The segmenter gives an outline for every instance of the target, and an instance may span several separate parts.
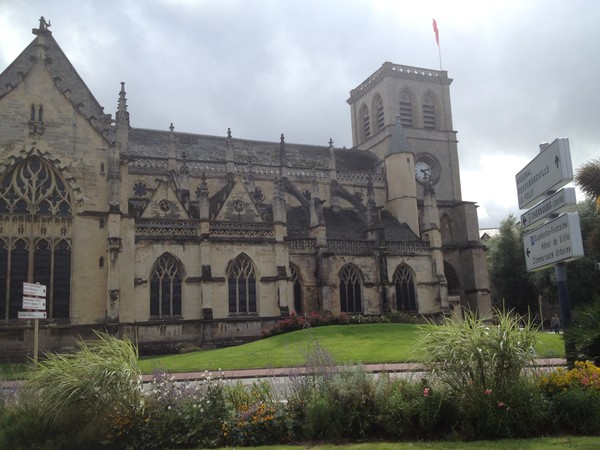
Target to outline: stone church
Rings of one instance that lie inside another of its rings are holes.
[[[143,350],[172,348],[183,341],[203,346],[224,345],[254,339],[290,313],[379,315],[395,311],[426,315],[459,314],[466,308],[489,312],[490,298],[484,248],[480,242],[475,202],[462,201],[456,133],[453,129],[447,72],[385,63],[349,94],[353,148],[287,143],[283,134],[272,142],[242,139],[228,129],[221,137],[175,131],[173,125],[161,131],[134,127],[128,111],[125,84],[121,84],[115,116],[106,113],[61,49],[42,17],[33,40],[0,75],[0,345],[2,356],[22,354],[32,351],[32,320],[18,319],[23,307],[23,282],[46,285],[46,318],[39,320],[41,350],[72,346],[74,336],[89,337],[94,329],[104,329],[134,339]]]

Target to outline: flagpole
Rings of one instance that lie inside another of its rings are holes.
[[[436,19],[432,19],[433,30],[435,35],[436,42],[438,47],[438,53],[439,57],[440,71],[442,71],[442,65],[441,48],[439,40],[439,31],[437,25]]]

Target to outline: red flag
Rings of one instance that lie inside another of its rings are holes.
[[[436,42],[439,48],[439,32],[436,21],[437,20],[433,19],[433,28],[435,35]]]

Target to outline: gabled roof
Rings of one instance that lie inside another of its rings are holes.
[[[44,64],[54,80],[58,90],[65,95],[73,105],[88,121],[93,117],[97,120],[91,124],[102,134],[110,127],[110,115],[105,114],[103,109],[79,75],[48,29],[43,32],[39,33],[36,37],[10,65],[0,74],[0,99],[21,83],[37,62],[39,57],[38,45],[43,45],[45,55]]]

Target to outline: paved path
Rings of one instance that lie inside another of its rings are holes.
[[[251,379],[277,377],[286,377],[292,374],[297,375],[301,375],[307,372],[303,366],[298,368],[280,368],[252,369],[217,371],[211,373],[212,377],[216,377],[228,379]],[[369,364],[363,365],[368,372],[375,373],[401,373],[418,372],[422,370],[423,366],[417,363],[385,363],[381,364]],[[553,368],[566,366],[566,360],[562,358],[547,358],[535,360],[538,367]],[[176,373],[170,374],[178,381],[184,381],[199,380],[205,378],[205,372],[187,372],[183,373]],[[144,382],[152,381],[152,375],[144,375],[142,378]]]

